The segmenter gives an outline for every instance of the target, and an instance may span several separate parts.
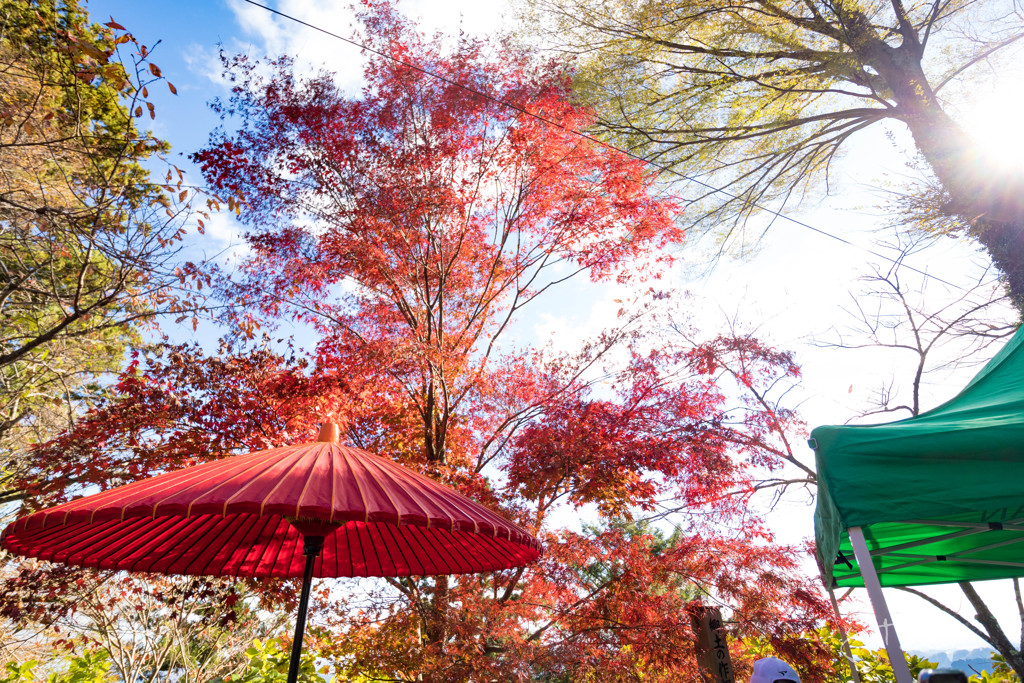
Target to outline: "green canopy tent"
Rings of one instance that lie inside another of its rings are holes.
[[[828,586],[866,586],[894,666],[904,661],[881,591],[881,586],[908,586],[1024,576],[1024,331],[1019,331],[956,397],[931,411],[898,422],[864,426],[824,426],[813,429],[809,443],[816,453],[818,495],[815,522],[818,561]],[[909,683],[910,675],[897,673],[897,679]]]

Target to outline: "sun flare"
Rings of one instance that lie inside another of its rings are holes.
[[[976,143],[978,152],[994,172],[1004,173],[1009,172],[1024,173],[1024,128],[1021,124],[1024,110],[1024,69],[1005,70],[992,82],[979,89],[964,109],[963,124]]]

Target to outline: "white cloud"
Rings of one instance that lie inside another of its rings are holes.
[[[210,215],[209,219],[204,221],[206,226],[205,231],[210,251],[207,258],[229,269],[236,267],[239,263],[250,255],[251,249],[244,239],[244,228],[238,220],[233,212],[225,210]]]
[[[228,4],[235,17],[236,21],[245,35],[257,37],[262,42],[259,46],[273,53],[279,53],[285,42],[285,35],[294,31],[280,24],[287,20],[266,10],[240,0],[229,0]]]
[[[222,67],[219,55],[219,49],[214,46],[208,46],[191,43],[183,53],[184,60],[189,70],[194,74],[219,86],[226,86],[226,80],[222,74]]]
[[[357,46],[318,30],[272,13],[239,0],[229,0],[229,6],[244,34],[252,42],[235,41],[227,47],[233,51],[244,52],[254,57],[287,55],[293,57],[299,70],[305,72],[324,68],[335,73],[339,86],[349,92],[355,92],[361,85],[365,58]],[[399,4],[399,9],[416,22],[425,34],[440,33],[455,37],[461,32],[475,36],[494,35],[502,27],[508,6],[507,1],[483,2],[476,0],[410,0]],[[353,36],[356,24],[355,13],[350,5],[329,0],[282,0],[275,6],[278,10],[312,26],[346,38]],[[198,71],[219,80],[219,62],[214,69],[199,67]]]
[[[495,0],[484,2],[477,0],[449,0],[442,2],[435,0],[408,0],[399,4],[400,8],[410,17],[417,20],[424,32],[429,34],[437,31],[454,36],[461,30],[468,34],[476,36],[492,35],[500,31],[509,8],[507,0]]]
[[[286,56],[294,58],[298,72],[311,72],[324,68],[335,73],[339,86],[351,92],[361,86],[364,59],[358,47],[323,32],[326,31],[347,38],[353,34],[354,14],[350,5],[326,0],[285,0],[277,4],[279,11],[312,26],[307,26],[238,0],[229,0],[229,5],[248,42],[236,40],[227,48],[232,51],[246,53],[254,58]]]

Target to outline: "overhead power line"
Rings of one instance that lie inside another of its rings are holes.
[[[585,132],[568,127],[556,121],[529,111],[512,103],[499,99],[437,73],[375,49],[357,41],[252,0],[243,0],[249,4],[336,39],[419,72],[423,74],[535,119],[545,124],[579,137],[643,163],[662,172],[673,175],[731,199],[741,199],[738,195],[700,180],[677,170],[657,163],[635,153],[625,150]],[[750,206],[801,227],[862,251],[897,266],[911,271],[963,292],[967,290],[942,278],[909,265],[899,259],[893,258],[770,208],[751,202]]]

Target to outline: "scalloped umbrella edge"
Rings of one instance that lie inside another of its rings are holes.
[[[0,534],[0,544],[12,553],[70,565],[103,569],[174,574],[303,579],[287,682],[296,682],[312,577],[445,575],[495,571],[522,566],[538,559],[543,549],[535,537],[490,509],[429,478],[364,450],[339,445],[339,427],[325,422],[316,442],[233,456],[174,471],[71,501],[15,520]]]

